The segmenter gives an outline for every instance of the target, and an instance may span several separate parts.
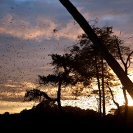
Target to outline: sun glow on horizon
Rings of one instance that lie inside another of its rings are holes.
[[[71,93],[67,93],[66,95],[66,90],[64,93],[62,89],[62,97],[65,99],[66,97],[66,100],[62,100],[61,101],[62,106],[69,106],[78,107],[82,109],[92,109],[96,111],[98,111],[98,102],[95,96],[93,96],[93,95],[89,97],[85,96],[77,96],[75,101],[75,96],[71,96]],[[34,101],[32,102],[4,102],[4,104],[1,100],[1,107],[0,105],[1,110],[0,114],[5,112],[14,113],[18,113],[25,109],[31,109],[33,106],[38,104],[38,103]],[[119,103],[120,106],[124,105],[125,103],[124,97],[122,89],[119,88],[121,87],[116,88],[115,86],[115,90],[114,97],[116,102]],[[106,113],[107,113],[113,108],[117,109],[116,105],[115,105],[111,99],[110,100],[110,105],[106,105]],[[22,85],[26,86],[26,88],[31,88],[35,87],[35,85],[29,82],[23,82]],[[127,93],[128,100],[128,104],[129,106],[133,106],[133,101],[130,95]],[[10,85],[14,85],[15,84],[10,84],[10,82],[7,83],[9,84],[4,84],[11,87]],[[24,92],[19,95],[23,96],[24,94]],[[19,84],[16,82],[15,87],[16,86]],[[54,91],[58,89],[52,88],[55,90]],[[98,88],[93,87],[96,89]],[[5,109],[4,107],[5,105]]]
[[[98,103],[95,97],[90,98],[88,97],[80,96],[79,99],[75,100],[61,100],[61,105],[64,106],[69,106],[78,107],[82,109],[91,109],[95,111],[98,111]],[[1,102],[1,110],[0,114],[3,114],[4,112],[8,112],[12,114],[13,113],[19,113],[23,110],[25,109],[29,110],[30,109],[34,106],[38,104],[40,102],[5,102]],[[125,102],[124,99],[123,94],[117,94],[115,98],[115,101],[119,103],[120,107],[122,104],[123,106]],[[106,106],[106,113],[108,114],[111,109],[113,108],[117,109],[116,105],[114,104],[113,106],[113,104],[109,106]],[[128,100],[128,104],[129,106],[133,106],[133,101],[130,95],[128,94],[127,93]],[[2,109],[2,105],[3,106],[3,107],[6,106],[5,110],[4,108]]]
[[[128,101],[128,105],[131,106],[133,106],[133,100],[129,94],[127,94]]]

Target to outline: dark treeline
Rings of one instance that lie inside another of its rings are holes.
[[[22,111],[18,114],[13,114],[5,113],[1,115],[0,116],[0,120],[1,129],[4,129],[4,132],[8,131],[19,132],[17,131],[26,132],[39,132],[43,130],[45,133],[46,131],[53,132],[60,132],[65,131],[74,132],[78,132],[80,131],[85,132],[86,130],[95,132],[100,131],[106,132],[111,131],[109,132],[123,131],[127,132],[133,129],[131,128],[133,127],[126,126],[121,123],[120,118],[119,121],[117,115],[106,115],[105,119],[99,119],[99,113],[93,110],[85,110],[77,107],[73,107],[69,106],[62,107],[63,112],[61,115],[58,111],[58,106],[52,102],[47,100],[45,100],[41,102],[41,103],[29,110],[24,110]]]

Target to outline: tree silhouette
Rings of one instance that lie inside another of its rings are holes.
[[[110,74],[110,69],[108,66],[108,65],[102,57],[100,53],[95,48],[93,44],[86,34],[81,34],[83,35],[79,35],[76,44],[69,48],[70,52],[73,56],[73,59],[75,59],[73,65],[73,73],[77,72],[81,77],[79,78],[83,80],[84,85],[88,85],[93,82],[95,82],[95,79],[97,79],[98,90],[99,96],[99,111],[101,115],[101,108],[103,105],[103,114],[105,117],[105,101],[106,93],[107,93],[111,94],[108,91],[106,83],[108,81],[110,85],[112,85],[114,86],[119,84],[114,84],[113,82],[115,78],[113,74],[111,72]],[[94,25],[92,25],[93,29],[98,36],[99,39],[106,44],[106,46],[109,51],[117,60],[121,60],[120,53],[119,55],[119,51],[120,49],[122,57],[123,56],[128,55],[128,52],[131,52],[130,47],[126,46],[123,45],[124,42],[117,37],[117,36],[113,34],[113,28],[108,26],[105,26],[101,28],[97,27]],[[119,50],[118,48],[118,43],[119,45]]]
[[[41,101],[41,97],[43,97],[47,99],[48,100],[53,101],[57,101],[57,98],[52,98],[47,95],[48,94],[44,92],[39,90],[40,89],[33,89],[31,90],[27,90],[24,97],[24,101],[31,101],[36,99],[40,101]]]
[[[132,82],[126,74],[120,65],[112,55],[107,49],[104,44],[98,37],[94,31],[85,19],[73,5],[69,0],[59,0],[63,6],[64,6],[77,22],[87,35],[89,38],[93,43],[96,48],[101,54],[103,57],[107,62],[114,72],[118,77],[120,80],[123,86],[126,87],[128,92],[133,99],[133,84]]]
[[[44,76],[38,75],[39,79],[39,84],[42,85],[52,85],[54,87],[58,87],[57,96],[57,98],[54,98],[54,99],[50,97],[44,92],[41,91],[37,89],[34,89],[26,92],[25,97],[25,98],[29,98],[29,101],[40,97],[41,96],[42,96],[49,100],[53,101],[57,101],[60,114],[61,112],[62,114],[61,101],[61,87],[64,86],[68,86],[69,84],[74,85],[76,84],[75,79],[74,81],[73,76],[70,75],[72,62],[71,63],[72,58],[71,60],[71,55],[67,54],[61,55],[55,54],[50,55],[52,58],[52,62],[50,63],[53,67],[54,65],[54,71],[53,73],[55,74],[50,74],[46,76]]]
[[[122,51],[118,42],[116,43],[117,47],[119,56],[122,63],[124,67],[124,72],[125,70],[126,75],[128,75],[128,69],[130,66],[132,62],[131,61],[131,57],[133,53],[133,51],[130,50],[130,48],[125,56],[127,56],[126,60],[124,62],[125,57],[123,57],[122,52]],[[126,124],[128,113],[128,101],[126,90],[127,92],[127,90],[124,86],[123,89],[123,93],[125,101],[125,107],[124,120],[123,119],[124,123],[125,124]]]

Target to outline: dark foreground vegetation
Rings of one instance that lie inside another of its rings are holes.
[[[32,132],[38,132],[36,133],[43,132],[41,133],[50,132],[83,132],[81,133],[88,132],[121,132],[121,131],[126,133],[132,131],[133,127],[130,120],[130,124],[125,125],[122,121],[118,115],[106,115],[104,119],[99,117],[98,113],[92,110],[84,110],[77,107],[65,106],[67,107],[62,107],[63,113],[59,115],[58,106],[46,100],[41,102],[41,103],[29,110],[24,110],[22,111],[18,114],[13,114],[5,113],[1,115],[0,116],[0,123],[1,131],[5,132],[25,132],[23,133]]]

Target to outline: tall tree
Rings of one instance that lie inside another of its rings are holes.
[[[24,98],[27,99],[28,99],[28,101],[34,100],[35,99],[39,99],[41,95],[42,96],[44,97],[48,100],[55,101],[57,101],[58,106],[60,115],[62,113],[61,100],[61,88],[62,86],[66,86],[70,84],[72,85],[76,85],[74,84],[76,83],[73,78],[70,74],[71,70],[71,65],[72,65],[71,61],[72,59],[71,55],[67,54],[61,55],[55,54],[51,54],[53,55],[50,55],[52,59],[51,65],[54,66],[53,70],[54,68],[53,74],[48,74],[50,75],[44,76],[38,75],[39,79],[39,83],[40,85],[44,85],[49,87],[49,85],[53,85],[51,86],[59,88],[57,90],[57,98],[52,98],[45,92],[41,91],[37,89],[30,90],[26,92]]]
[[[107,86],[105,82],[107,82],[108,79],[111,85],[112,83],[112,79],[114,80],[115,77],[109,72],[110,70],[107,64],[101,55],[99,51],[97,51],[93,45],[93,44],[86,34],[83,34],[78,36],[78,39],[75,44],[71,47],[70,48],[71,53],[75,58],[75,63],[73,64],[79,64],[75,66],[73,66],[76,71],[83,77],[85,77],[84,80],[85,78],[84,82],[88,82],[88,84],[94,81],[91,80],[97,78],[97,82],[99,93],[99,112],[101,112],[101,101],[102,99],[103,111],[103,115],[105,115],[105,96],[107,88]],[[115,59],[119,60],[121,59],[120,56],[119,51],[120,49],[122,57],[123,56],[128,55],[128,54],[131,50],[130,51],[130,47],[126,46],[123,45],[124,42],[117,37],[117,36],[113,34],[113,28],[108,26],[105,26],[101,28],[97,27],[94,25],[92,25],[93,29],[97,35],[100,40],[105,43],[107,48],[112,55],[113,55]],[[91,76],[91,78],[88,78],[92,81],[87,81],[85,80],[89,77],[87,76]],[[118,48],[117,44],[118,46],[119,44],[119,49]],[[116,85],[118,85],[119,84],[115,84]],[[113,86],[114,84],[113,82]],[[101,88],[103,89],[100,89]]]
[[[97,36],[94,31],[91,27],[86,20],[79,12],[69,0],[59,0],[63,6],[64,6],[77,22],[87,35],[89,38],[93,43],[96,49],[100,52],[103,57],[107,62],[114,72],[118,77],[120,80],[123,86],[126,87],[128,92],[133,99],[133,84],[132,82],[126,74],[120,65],[110,53],[107,49],[104,44]]]
[[[123,57],[122,52],[122,51],[118,42],[116,42],[117,47],[119,56],[122,63],[123,64],[126,75],[128,75],[128,69],[130,66],[132,62],[131,61],[131,57],[133,53],[133,51],[129,50],[126,55],[127,57],[125,61],[124,62],[125,57]],[[123,88],[123,93],[125,101],[125,108],[124,119],[124,123],[125,125],[127,121],[128,111],[128,101],[126,90],[127,92],[127,90],[124,86]]]
[[[54,65],[54,74],[50,74],[47,76],[41,76],[39,75],[40,82],[38,83],[45,85],[52,84],[54,86],[58,86],[57,96],[57,100],[58,106],[60,113],[62,113],[61,104],[61,88],[63,85],[66,86],[70,84],[72,85],[72,84],[74,85],[75,83],[73,78],[70,74],[72,68],[71,67],[72,64],[71,59],[72,61],[71,57],[72,59],[71,55],[67,54],[61,55],[55,54],[51,54],[53,55],[50,55],[52,59],[52,62],[50,63],[53,67]]]

